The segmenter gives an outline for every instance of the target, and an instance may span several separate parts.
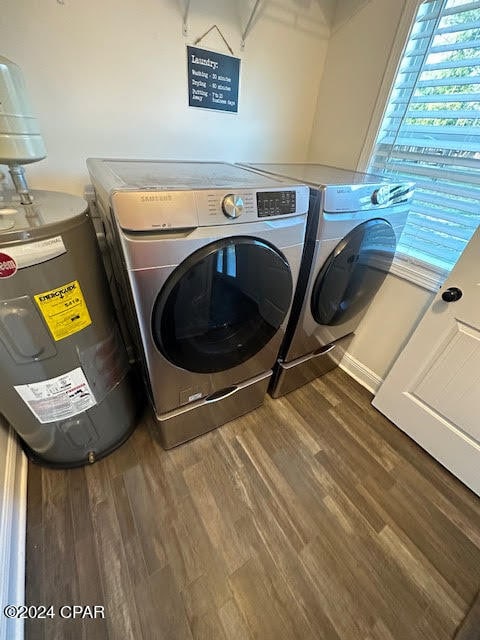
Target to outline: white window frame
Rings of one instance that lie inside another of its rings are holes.
[[[384,116],[388,106],[390,94],[414,24],[418,9],[424,0],[406,0],[395,36],[391,51],[377,97],[356,169],[362,172],[367,171]],[[393,264],[390,270],[394,275],[409,281],[430,291],[437,291],[447,276],[449,272],[433,266],[423,261],[419,268],[417,259],[415,266],[407,254],[397,253]]]

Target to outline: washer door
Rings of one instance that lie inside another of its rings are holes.
[[[337,246],[326,260],[315,281],[311,298],[311,312],[317,324],[333,326],[350,321],[354,317],[362,312],[370,302],[384,280],[393,260],[396,247],[396,235],[390,223],[382,219],[374,219],[361,224],[351,231]]]
[[[152,333],[156,346],[169,361],[180,367],[193,372],[208,373],[220,372],[242,364],[263,348],[279,329],[288,311],[291,302],[293,282],[289,264],[280,252],[264,241],[249,237],[230,237],[210,244],[195,252],[176,268],[157,297],[152,314]]]

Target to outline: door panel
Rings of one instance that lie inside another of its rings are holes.
[[[480,227],[467,246],[458,262],[386,378],[373,402],[376,407],[472,489],[480,495],[480,350],[480,279],[478,275],[478,257],[480,253]],[[447,303],[442,295],[453,287],[459,288],[463,293],[462,297]]]
[[[171,275],[158,296],[154,306],[152,318],[152,335],[157,348],[173,364],[188,371],[203,373],[214,373],[240,365],[262,349],[278,331],[288,312],[292,298],[293,280],[288,262],[280,252],[264,241],[248,237],[232,237],[209,244],[188,257]]]
[[[434,351],[425,371],[408,392],[417,403],[427,411],[431,411],[453,429],[457,425],[461,425],[467,436],[471,437],[480,443],[480,423],[478,417],[478,411],[480,395],[480,370],[474,365],[480,363],[480,331],[473,328],[457,320],[438,350]],[[465,378],[465,371],[470,371],[469,379]]]
[[[370,303],[389,271],[396,250],[396,235],[390,223],[382,219],[373,219],[357,226],[341,241],[325,262],[316,279],[311,298],[311,312],[316,322],[321,325],[337,325],[347,322],[361,313]]]

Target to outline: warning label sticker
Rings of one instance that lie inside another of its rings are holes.
[[[58,288],[35,295],[35,300],[56,342],[72,335],[90,325],[92,321],[83,295],[78,281],[73,281]]]
[[[22,385],[18,385],[14,387],[20,396],[27,405],[39,422],[43,424],[60,420],[64,420],[83,412],[97,404],[81,367],[75,369],[57,377],[39,382]]]

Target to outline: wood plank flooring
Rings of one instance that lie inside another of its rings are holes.
[[[480,637],[480,591],[458,630],[454,640],[478,640]]]
[[[147,418],[122,448],[91,467],[67,471],[53,471],[30,465],[27,536],[27,603],[34,604],[71,605],[105,605],[105,619],[32,621],[27,624],[26,640],[248,640],[452,640],[480,587],[480,500],[370,405],[371,395],[338,369],[279,400],[268,399],[262,408],[183,446],[165,453],[155,439],[155,428]]]

